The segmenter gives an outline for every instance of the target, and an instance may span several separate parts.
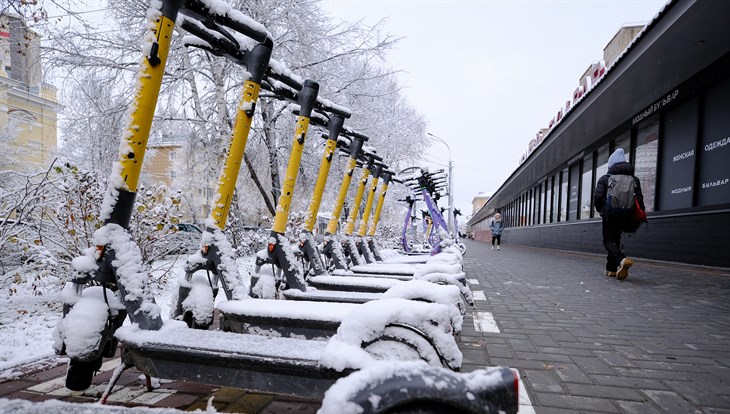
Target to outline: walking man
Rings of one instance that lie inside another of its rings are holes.
[[[594,192],[594,206],[602,218],[602,239],[604,247],[607,251],[606,276],[613,277],[622,280],[628,278],[628,271],[634,262],[623,253],[621,245],[621,236],[626,225],[631,219],[631,214],[637,203],[643,212],[645,209],[639,179],[634,176],[634,168],[630,163],[626,162],[624,150],[620,147],[610,157],[608,161],[608,173],[599,178]]]

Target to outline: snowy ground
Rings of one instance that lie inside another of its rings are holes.
[[[15,368],[21,365],[53,356],[53,332],[62,314],[60,294],[63,281],[45,275],[39,283],[39,274],[27,274],[15,277],[15,272],[5,274],[17,279],[13,284],[0,290],[0,365],[0,379],[15,378],[19,373]],[[184,274],[185,256],[173,257],[154,263],[150,278],[154,287],[156,299],[162,310],[163,319],[168,319],[177,286],[177,277]],[[253,270],[254,257],[238,258],[239,272],[243,277]],[[217,297],[218,301],[225,297],[222,290]]]

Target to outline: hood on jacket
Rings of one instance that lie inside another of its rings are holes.
[[[608,168],[607,174],[612,175],[629,175],[633,176],[635,171],[633,166],[629,163],[624,161],[625,162],[619,162],[614,164]]]
[[[622,148],[618,148],[613,152],[609,158],[608,163],[608,168],[610,168],[614,165],[621,162],[626,162],[625,153],[623,149]]]

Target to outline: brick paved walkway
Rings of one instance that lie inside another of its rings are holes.
[[[471,327],[462,333],[466,369],[471,365],[505,365],[519,370],[536,413],[730,413],[730,271],[637,259],[628,279],[621,281],[603,276],[604,256],[506,245],[498,252],[482,242],[467,241],[466,272],[474,292],[483,291],[485,300],[477,301],[477,312],[491,313],[500,333],[481,332]]]
[[[730,414],[730,270],[637,260],[627,280],[619,281],[603,276],[603,256],[505,245],[501,251],[492,251],[488,244],[466,240],[468,251],[465,261],[466,271],[477,305],[466,318],[460,339],[465,371],[487,366],[505,365],[519,370],[525,390],[520,413],[723,413]],[[164,381],[152,392],[147,392],[138,370],[125,371],[110,399],[111,404],[178,408],[182,410],[204,409],[210,396],[214,396],[213,404],[219,412],[258,413],[316,413],[320,402],[175,381]],[[80,394],[64,389],[65,364],[59,366],[52,360],[26,367],[26,374],[0,384],[0,397],[33,400],[59,399],[67,401],[92,402],[98,399],[118,359],[105,362],[105,371],[94,379],[95,386]]]

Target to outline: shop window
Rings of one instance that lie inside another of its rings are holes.
[[[531,194],[531,208],[532,206],[531,215],[531,219],[532,225],[538,224],[537,223],[538,210],[537,195],[538,190],[536,186],[532,191]]]
[[[663,115],[662,123],[662,152],[659,173],[659,182],[660,186],[657,196],[657,210],[667,210],[692,207],[694,187],[693,186],[694,177],[696,137],[698,117],[697,100],[694,99]],[[645,185],[642,181],[642,190]]]
[[[532,224],[540,224],[540,212],[542,211],[540,208],[540,199],[542,196],[542,183],[535,188],[532,193],[534,201],[533,203],[533,213]]]
[[[703,107],[703,124],[699,150],[700,159],[697,193],[697,201],[700,206],[705,206],[730,203],[730,169],[727,164],[730,159],[730,103],[730,80],[725,80],[707,93]]]
[[[529,206],[529,204],[527,201],[527,193],[523,193],[522,198],[521,196],[522,207],[520,225],[522,226],[526,226],[528,222],[528,218],[527,214]]]
[[[658,134],[659,124],[658,119],[644,124],[640,124],[637,131],[636,152],[636,160],[634,164],[635,176],[640,179],[646,210],[648,212],[654,211],[654,205],[656,186],[656,180],[658,145]]]
[[[544,208],[543,223],[547,223],[551,222],[551,215],[552,205],[551,207],[552,198],[551,194],[552,188],[552,184],[551,179],[549,176],[544,183],[545,188],[544,197]]]
[[[602,145],[598,150],[596,156],[596,181],[601,177],[607,173],[608,169],[609,149],[608,145]]]
[[[553,188],[552,193],[552,206],[550,214],[550,222],[556,222],[558,218],[557,214],[559,209],[559,197],[560,191],[559,187],[560,183],[560,174],[552,176],[552,184]]]
[[[591,218],[593,185],[593,156],[592,153],[583,159],[583,163],[581,183],[581,201],[579,215],[579,219],[586,219]]]
[[[580,163],[576,163],[569,168],[569,191],[568,208],[567,210],[568,214],[567,221],[576,220],[579,206],[578,207],[579,199],[579,185],[580,167]]]
[[[561,175],[560,194],[560,202],[559,221],[563,222],[567,221],[568,201],[568,170],[567,168],[562,171]]]
[[[626,161],[632,164],[631,149],[631,138],[630,140],[631,131],[629,130],[624,133],[615,140],[615,144],[614,148],[612,152],[619,148],[623,149],[626,156]]]

